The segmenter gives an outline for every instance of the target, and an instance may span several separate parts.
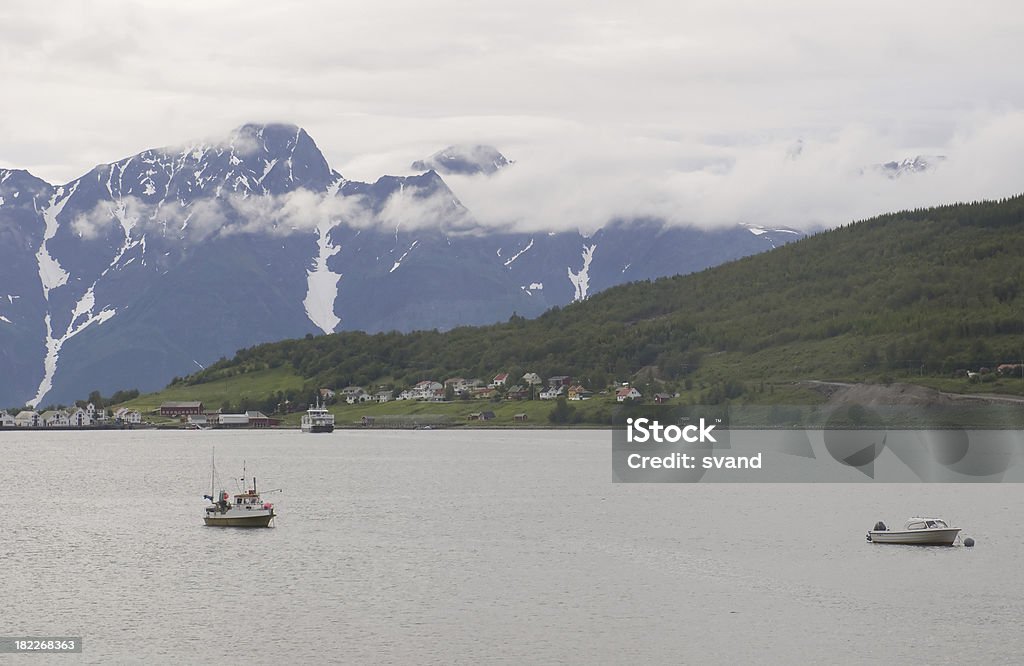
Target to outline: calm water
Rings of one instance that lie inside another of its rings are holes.
[[[1018,560],[1024,545],[1023,485],[772,485],[748,484],[612,485],[608,432],[528,433],[418,431],[306,435],[296,432],[229,432],[1,433],[3,518],[0,539],[0,635],[82,635],[84,654],[16,658],[27,663],[115,662],[340,663],[560,662],[591,663],[873,662],[882,659],[931,663],[1021,662],[1024,572]],[[223,482],[240,475],[243,458],[276,502],[280,514],[273,530],[208,529],[201,524],[213,445]],[[863,535],[879,518],[894,524],[915,513],[944,514],[979,542],[975,548],[928,549],[866,544]]]

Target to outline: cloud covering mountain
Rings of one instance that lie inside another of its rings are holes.
[[[370,183],[350,180],[330,168],[313,139],[298,126],[246,124],[222,139],[149,150],[96,168],[64,185],[53,186],[24,171],[0,170],[0,292],[0,372],[10,379],[0,387],[0,404],[67,402],[97,389],[107,393],[124,388],[152,389],[240,348],[262,342],[347,329],[377,331],[440,328],[500,321],[515,313],[532,316],[623,282],[698,270],[798,238],[800,233],[734,225],[709,232],[651,217],[606,220],[601,214],[569,231],[563,223],[547,230],[526,208],[484,224],[435,170],[408,176],[383,176]],[[521,166],[449,176],[464,184],[497,180]],[[489,164],[498,164],[497,151],[484,151]]]

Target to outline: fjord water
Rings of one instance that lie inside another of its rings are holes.
[[[1017,661],[1024,648],[1018,625],[1023,613],[1021,484],[612,484],[610,433],[595,431],[337,431],[330,435],[252,431],[130,432],[1,432],[3,514],[0,541],[0,636],[81,636],[83,654],[42,659],[103,663],[375,663],[474,662],[672,663],[917,661],[991,663]],[[280,515],[273,530],[208,529],[202,523],[213,446],[224,487],[234,492],[243,462],[276,504]],[[868,545],[863,535],[879,518],[891,524],[917,512],[944,515],[977,540],[975,549]]]

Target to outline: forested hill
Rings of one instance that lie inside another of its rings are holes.
[[[514,379],[526,371],[579,378],[595,388],[640,377],[670,388],[696,376],[702,382],[852,377],[869,379],[912,370],[914,375],[950,376],[954,371],[1021,359],[1024,348],[1024,195],[1005,200],[957,205],[889,214],[822,233],[771,251],[694,274],[620,286],[531,320],[515,317],[500,325],[460,328],[444,333],[376,334],[348,332],[257,346],[174,383],[196,384],[270,367],[291,366],[314,387],[389,384],[400,387],[422,380],[456,376],[488,378],[507,370]]]

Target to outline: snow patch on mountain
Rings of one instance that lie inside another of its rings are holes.
[[[532,248],[534,244],[534,240],[535,239],[531,238],[528,244],[521,250],[515,254],[510,258],[504,262],[504,266],[508,267],[513,263],[523,254]],[[499,250],[499,258],[500,256],[500,248]]]
[[[42,212],[45,226],[43,239],[36,254],[39,275],[44,293],[44,299],[48,301],[50,291],[67,283],[70,275],[49,252],[47,244],[57,233],[59,227],[57,217],[65,206],[77,187],[77,182],[68,194],[64,197],[64,188],[59,188],[54,194]]]
[[[307,271],[307,293],[303,303],[307,315],[311,322],[327,334],[334,332],[341,320],[334,312],[334,304],[338,294],[337,285],[343,275],[330,271],[327,265],[328,259],[340,252],[342,248],[331,243],[329,233],[333,226],[331,222],[325,220],[316,227],[318,252],[314,260],[314,269]]]
[[[53,381],[57,368],[61,349],[66,342],[93,324],[101,324],[110,319],[117,313],[114,308],[104,309],[98,313],[92,313],[95,306],[94,285],[89,288],[76,305],[73,311],[72,319],[67,328],[60,337],[55,337],[51,315],[48,311],[44,318],[46,333],[46,352],[44,360],[44,376],[40,383],[34,398],[26,403],[34,409],[38,406],[53,387]]]
[[[409,247],[394,264],[388,273],[392,273],[399,268],[401,264],[411,251],[416,247],[419,242],[417,239]]]
[[[573,301],[583,301],[587,296],[589,288],[589,270],[597,245],[584,245],[582,255],[583,265],[577,274],[573,272],[571,267],[567,267],[568,276],[570,281],[574,287],[574,292]]]

